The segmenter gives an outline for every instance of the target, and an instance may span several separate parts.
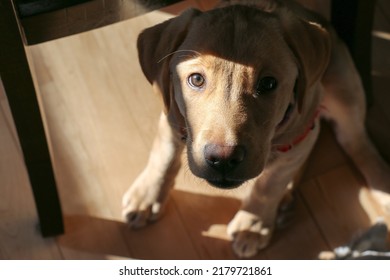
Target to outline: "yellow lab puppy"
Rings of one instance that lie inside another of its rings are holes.
[[[251,194],[242,202],[242,207],[228,226],[228,233],[232,236],[234,252],[241,257],[250,257],[269,243],[274,227],[278,206],[282,199],[287,187],[306,160],[318,136],[320,117],[330,120],[341,145],[359,168],[370,186],[379,193],[385,191],[390,179],[390,170],[368,138],[364,124],[366,107],[362,85],[349,54],[326,21],[291,1],[222,1],[219,8],[206,12],[191,9],[177,17],[145,30],[140,34],[138,42],[139,58],[144,74],[164,100],[165,108],[161,115],[158,134],[154,143],[147,166],[123,197],[123,213],[131,227],[138,228],[157,218],[171,188],[180,166],[180,154],[185,146],[187,150],[189,167],[193,174],[220,188],[235,188],[246,182],[251,185]],[[388,200],[382,199],[384,207]]]

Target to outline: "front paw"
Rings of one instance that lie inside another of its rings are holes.
[[[272,235],[273,229],[272,223],[268,225],[260,217],[256,215],[243,210],[240,210],[235,216],[228,226],[227,231],[229,235],[233,240],[233,249],[237,256],[241,258],[248,258],[252,257],[257,254],[258,251],[265,248],[269,243]]]
[[[380,211],[379,214],[384,216],[388,218],[389,220],[390,216],[390,193],[374,189],[371,189],[370,191],[373,198],[376,203],[379,207]]]
[[[161,215],[164,199],[161,195],[161,187],[146,176],[144,171],[136,180],[124,195],[122,201],[122,215],[130,227],[136,229],[146,226],[150,222],[156,221]]]

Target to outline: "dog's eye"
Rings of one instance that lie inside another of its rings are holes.
[[[202,88],[205,83],[205,79],[202,75],[198,73],[193,73],[195,74],[191,74],[188,78],[188,84],[193,88],[197,89]]]
[[[273,77],[269,76],[268,76],[261,78],[257,85],[256,90],[257,94],[262,94],[270,92],[276,89],[277,87],[277,80]]]

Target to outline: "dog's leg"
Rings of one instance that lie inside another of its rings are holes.
[[[126,219],[129,225],[134,228],[138,228],[146,225],[148,221],[153,221],[157,219],[167,198],[169,191],[172,187],[176,176],[180,167],[180,155],[183,149],[183,145],[177,132],[172,128],[167,119],[166,115],[162,113],[160,118],[157,136],[154,141],[151,153],[146,167],[125,194],[123,198],[123,215]]]
[[[327,109],[324,115],[332,121],[337,139],[343,148],[350,157],[365,178],[368,185],[371,189],[371,192],[380,204],[387,215],[390,215],[390,168],[382,158],[370,139],[366,131],[365,125],[366,107],[364,93],[360,78],[354,66],[351,58],[344,45],[340,44],[335,46],[335,51],[333,52],[330,65],[323,79],[325,91],[324,104]]]
[[[253,186],[250,194],[243,202],[242,206],[228,226],[227,232],[233,238],[233,249],[238,256],[246,258],[254,256],[258,251],[266,247],[269,243],[276,224],[278,209],[279,205],[292,184],[294,179],[304,164],[314,144],[319,132],[319,124],[317,124],[315,129],[312,131],[307,139],[297,147],[287,153],[282,154],[263,171],[259,177],[250,182]]]

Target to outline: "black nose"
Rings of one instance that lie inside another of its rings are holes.
[[[241,145],[225,146],[214,144],[207,144],[204,149],[204,158],[208,165],[215,169],[219,172],[225,174],[231,171],[237,167],[240,163],[244,161],[246,153],[245,147]]]

